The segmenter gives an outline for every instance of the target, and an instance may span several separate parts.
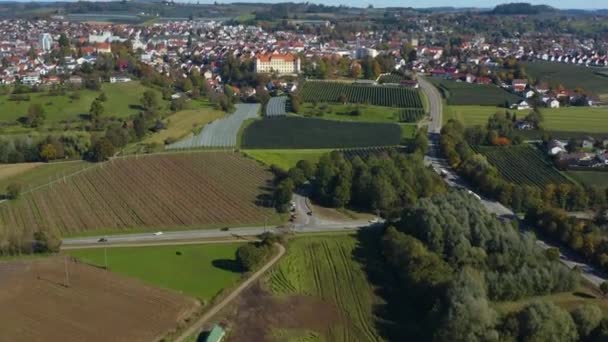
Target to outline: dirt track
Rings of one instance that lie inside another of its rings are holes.
[[[187,297],[146,285],[137,280],[124,278],[98,268],[75,262],[68,262],[69,286],[66,286],[65,267],[65,257],[53,257],[37,260],[0,262],[0,306],[6,309],[0,311],[0,341],[150,341],[158,339],[184,321],[200,305],[195,301]]]
[[[277,244],[279,251],[272,259],[261,268],[253,274],[236,289],[209,310],[198,320],[191,326],[182,333],[179,337],[175,339],[175,342],[183,342],[189,337],[198,333],[206,322],[225,307],[241,294],[245,290],[255,282],[283,256],[286,250],[281,244]]]

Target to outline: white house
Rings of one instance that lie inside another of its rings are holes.
[[[535,94],[535,92],[531,90],[530,90],[526,92],[525,93],[525,97],[528,98],[532,98]]]
[[[130,82],[131,80],[131,78],[124,76],[111,76],[110,79],[110,83],[123,83]]]
[[[530,109],[530,106],[528,102],[524,100],[523,100],[515,106],[517,110],[523,110]]]
[[[560,107],[560,103],[557,99],[553,99],[549,101],[548,104],[550,108],[558,108]]]

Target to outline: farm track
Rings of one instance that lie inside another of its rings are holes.
[[[223,118],[210,123],[203,128],[199,134],[184,139],[169,145],[165,148],[168,150],[191,149],[196,148],[231,148],[236,147],[238,131],[245,120],[257,117],[260,106],[259,104],[235,104],[236,111],[228,115]]]
[[[178,342],[186,341],[189,337],[197,335],[205,324],[216,314],[238,297],[241,293],[256,281],[278,261],[285,253],[285,248],[279,244],[275,244],[279,250],[277,254],[268,262],[255,272],[232,292],[218,303],[203,314],[196,322],[183,332],[173,341]]]

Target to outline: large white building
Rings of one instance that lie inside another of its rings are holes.
[[[356,59],[362,59],[370,57],[370,58],[374,58],[378,55],[378,51],[375,49],[362,47],[358,47],[355,51],[354,55]]]
[[[260,73],[270,73],[275,72],[279,74],[296,74],[300,73],[301,65],[300,58],[292,54],[280,54],[276,53],[274,54],[260,54],[256,56],[255,63],[255,72]]]
[[[53,41],[52,36],[48,33],[43,33],[40,37],[40,46],[43,51],[49,51],[52,49],[52,45]]]

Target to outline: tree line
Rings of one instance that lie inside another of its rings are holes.
[[[402,336],[409,336],[415,340],[460,341],[589,341],[608,337],[608,320],[604,319],[601,310],[595,305],[583,305],[569,312],[548,302],[533,302],[520,310],[502,314],[494,308],[493,301],[518,300],[529,297],[573,290],[577,287],[578,275],[547,255],[536,247],[534,237],[529,234],[522,234],[509,222],[503,222],[488,213],[477,199],[459,190],[420,199],[416,205],[404,209],[399,221],[392,222],[381,238],[381,245],[388,273],[392,272],[397,276],[395,304],[402,311],[398,322]]]

